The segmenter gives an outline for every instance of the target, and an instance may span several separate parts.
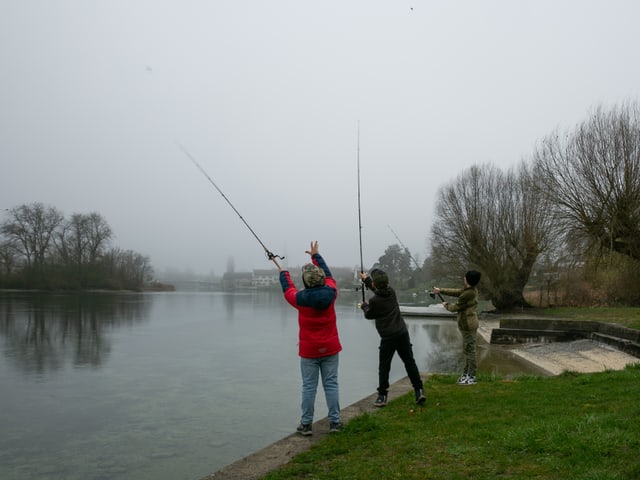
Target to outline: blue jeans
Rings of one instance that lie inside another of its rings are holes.
[[[302,411],[301,420],[302,424],[312,424],[314,416],[314,408],[319,376],[321,376],[325,398],[328,409],[328,417],[330,422],[335,423],[340,422],[340,414],[338,376],[339,354],[317,358],[300,358],[300,362],[302,379],[302,400],[301,407]]]

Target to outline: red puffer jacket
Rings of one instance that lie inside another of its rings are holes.
[[[314,254],[311,261],[323,270],[326,276],[325,285],[308,288],[298,291],[293,282],[288,271],[280,271],[280,280],[286,301],[298,310],[299,336],[299,356],[305,358],[316,358],[333,355],[342,350],[339,338],[334,304],[337,297],[337,288],[336,283],[327,265],[319,254]]]

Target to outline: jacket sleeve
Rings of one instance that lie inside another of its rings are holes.
[[[366,288],[373,292],[374,294],[376,293],[376,289],[375,288],[372,284],[373,283],[370,277],[367,276],[364,281],[364,286],[365,284]]]
[[[323,258],[319,253],[317,253],[312,256],[312,263],[321,268],[324,272],[326,277],[329,278],[333,278],[330,270]]]
[[[290,288],[295,288],[295,286],[291,280],[289,271],[284,270],[279,273],[279,278],[283,292],[285,292]]]
[[[289,271],[280,271],[280,280],[284,295],[285,300],[291,305],[296,308],[297,308],[296,296],[298,291],[290,277]]]
[[[451,312],[457,312],[464,311],[469,308],[477,305],[477,300],[475,294],[470,290],[466,290],[461,292],[458,296],[458,300],[455,304],[449,303],[446,309]]]
[[[463,289],[455,288],[440,288],[440,292],[442,295],[459,297],[463,291]]]
[[[379,309],[380,311],[379,298],[374,296],[370,298],[369,302],[366,305],[366,310],[364,307],[363,310],[365,318],[371,320],[375,320],[380,314]]]
[[[440,292],[443,295],[456,297],[460,297],[464,289],[442,288],[441,287]],[[464,308],[460,308],[460,303],[459,301],[455,303],[448,302],[446,306],[446,310],[450,312],[456,313]]]

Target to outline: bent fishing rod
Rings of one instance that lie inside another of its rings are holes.
[[[411,259],[412,259],[418,270],[422,269],[421,268],[418,263],[415,259],[410,253],[407,247],[405,246],[397,235],[391,227],[389,224],[388,227],[394,235],[400,244],[405,250],[408,254]],[[433,291],[429,291],[431,292],[428,292],[431,298],[435,299],[436,294],[439,297],[442,302],[446,302],[445,301],[440,293],[435,294]]]
[[[416,267],[419,271],[421,268],[418,263],[412,255],[411,255],[409,250],[403,243],[397,235],[390,225],[387,225],[390,230],[403,248],[404,248],[407,253],[416,266]]]
[[[360,178],[360,124],[358,120],[357,139],[357,185],[358,207],[359,238],[359,247],[360,259],[361,273],[364,273],[363,259],[362,236],[361,208]],[[361,288],[362,294],[362,303],[366,302],[365,301],[365,287],[364,280],[361,280],[362,284]]]
[[[182,144],[176,142],[178,146],[182,151],[200,171],[215,188],[238,216],[263,248],[269,261],[273,261],[277,268],[281,268],[276,259],[284,259],[285,257],[274,254],[267,248],[247,222],[218,186],[211,178],[205,170],[187,150]]]

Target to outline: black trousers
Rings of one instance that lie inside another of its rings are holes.
[[[392,337],[381,338],[379,349],[379,382],[378,393],[385,395],[388,393],[389,385],[389,375],[393,356],[396,351],[404,364],[408,376],[414,389],[423,389],[423,383],[413,355],[412,346],[408,331]]]

